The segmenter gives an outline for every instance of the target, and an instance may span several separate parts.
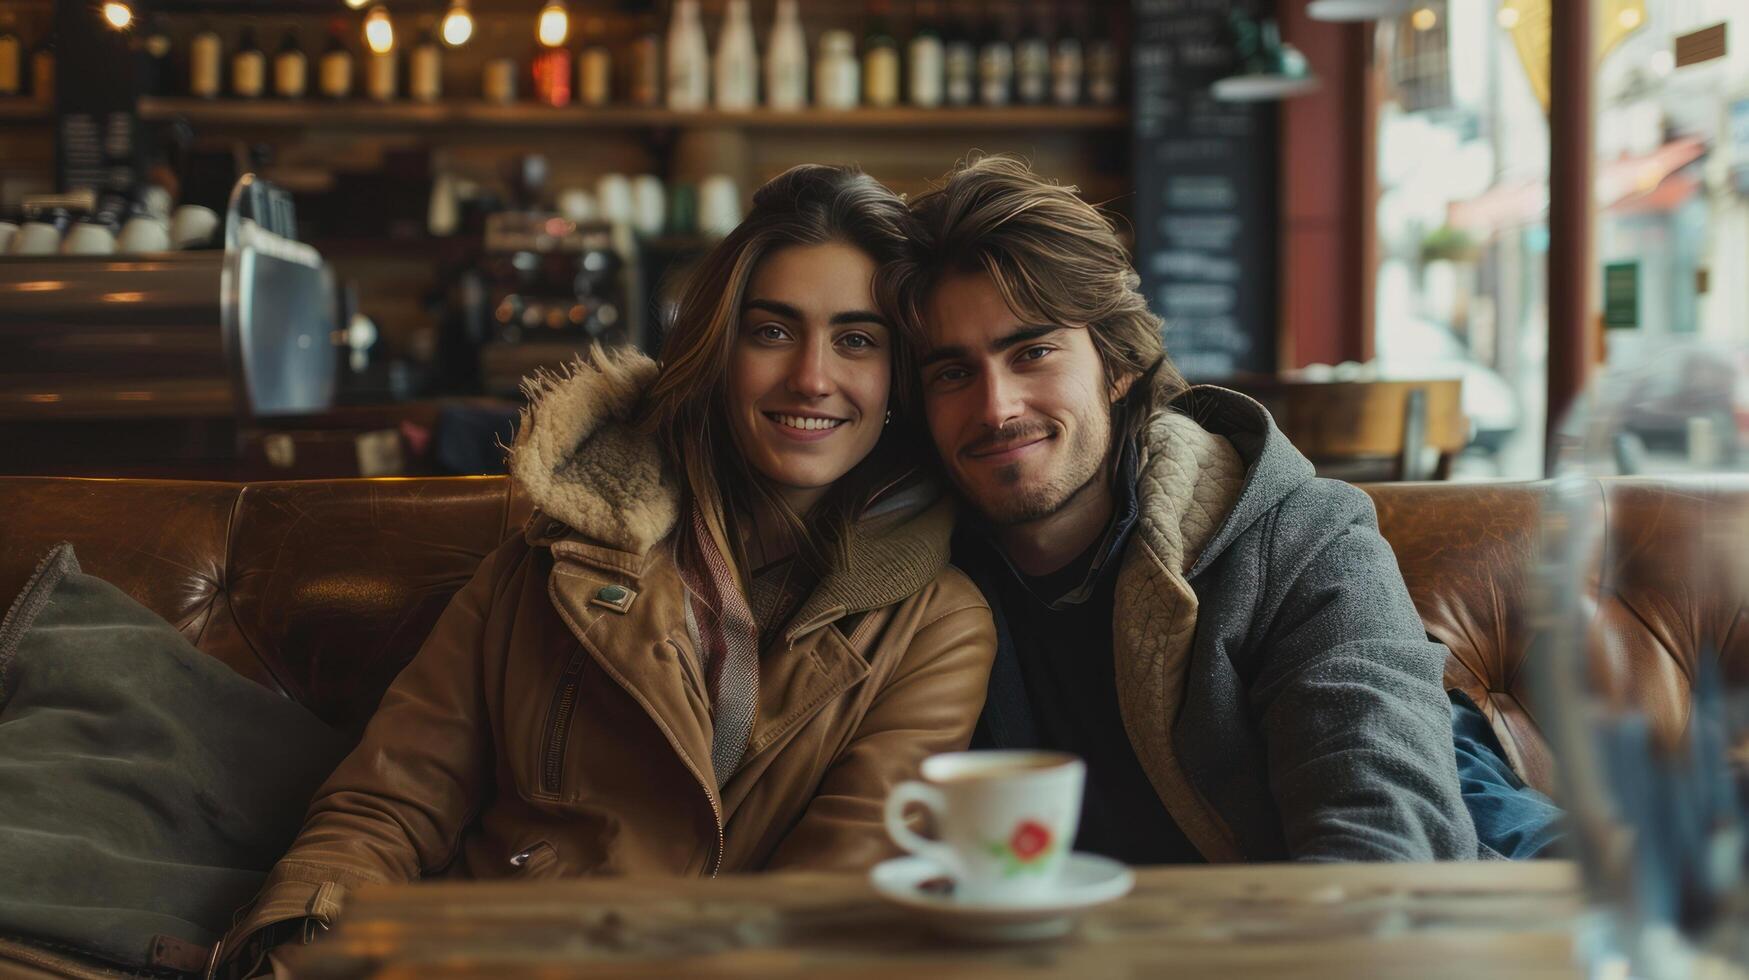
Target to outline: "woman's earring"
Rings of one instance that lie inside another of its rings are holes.
[[[883,424],[884,425],[890,424],[892,417],[892,413],[890,409],[885,412],[885,418]]]

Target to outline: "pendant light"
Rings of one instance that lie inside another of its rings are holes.
[[[537,37],[540,43],[548,47],[558,47],[563,45],[568,35],[568,12],[563,0],[548,0],[539,13],[537,24]]]
[[[1241,66],[1236,72],[1215,82],[1210,93],[1221,101],[1271,101],[1308,94],[1318,89],[1318,81],[1312,73],[1304,56],[1295,48],[1281,39],[1278,24],[1272,17],[1258,20],[1240,11],[1233,11],[1230,20],[1230,29]]]
[[[134,18],[133,10],[129,4],[120,0],[109,0],[101,6],[101,13],[105,22],[112,28],[118,31],[124,31],[128,29]]]
[[[1315,20],[1337,22],[1369,21],[1394,18],[1410,14],[1419,6],[1423,6],[1426,0],[1311,0],[1306,9],[1308,16]]]
[[[365,21],[364,34],[367,45],[371,52],[380,55],[386,54],[392,50],[394,45],[394,33],[392,24],[385,7],[379,5],[372,8]]]
[[[470,39],[474,30],[474,23],[465,0],[454,0],[443,18],[441,25],[441,35],[444,42],[451,47],[460,47]]]

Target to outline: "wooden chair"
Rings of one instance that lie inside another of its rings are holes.
[[[1470,442],[1470,425],[1462,411],[1460,379],[1345,381],[1319,382],[1247,376],[1222,384],[1254,397],[1269,410],[1284,433],[1314,464],[1320,475],[1355,481],[1411,481],[1449,478],[1452,459]]]

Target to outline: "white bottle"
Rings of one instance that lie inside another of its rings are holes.
[[[410,98],[422,102],[436,102],[441,94],[441,51],[435,38],[429,31],[423,31],[411,53],[408,84]]]
[[[218,34],[207,25],[190,42],[189,73],[189,92],[192,96],[204,98],[215,98],[219,93],[221,78],[220,70],[222,42]]]
[[[1084,66],[1083,46],[1080,38],[1071,33],[1064,33],[1057,41],[1053,49],[1051,65],[1053,99],[1058,105],[1071,106],[1081,103]]]
[[[703,110],[708,106],[710,59],[698,0],[676,0],[673,17],[669,29],[666,47],[667,63],[666,67],[667,103],[670,109],[685,111]]]
[[[933,14],[933,5],[929,10],[929,16],[925,16],[920,3],[920,23],[909,43],[907,54],[907,98],[912,105],[922,108],[933,108],[941,105],[944,94],[944,46],[939,26]]]
[[[387,102],[395,99],[397,84],[397,58],[395,50],[382,53],[368,53],[366,67],[366,84],[368,96],[373,100]]]
[[[726,11],[714,61],[715,76],[714,81],[716,107],[725,110],[745,110],[753,108],[757,103],[758,58],[749,0],[728,0]]]
[[[848,30],[829,30],[821,35],[819,56],[815,68],[815,102],[821,107],[831,109],[851,109],[857,106],[860,93],[860,67],[855,52],[855,38]]]
[[[772,109],[795,110],[805,107],[807,100],[808,57],[805,35],[800,21],[798,0],[778,0],[775,17],[768,43],[765,66],[767,103]]]

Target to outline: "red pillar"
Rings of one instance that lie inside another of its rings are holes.
[[[1594,160],[1592,71],[1594,50],[1592,0],[1553,0],[1551,21],[1550,198],[1550,246],[1547,271],[1548,319],[1547,402],[1545,469],[1552,471],[1556,447],[1555,434],[1573,402],[1583,390],[1596,360],[1596,341],[1591,304],[1593,229]]]
[[[1301,2],[1289,2],[1278,5],[1283,38],[1304,53],[1322,85],[1316,93],[1283,101],[1280,116],[1281,229],[1279,367],[1285,369],[1311,364],[1367,359],[1371,356],[1376,188],[1374,158],[1375,100],[1372,86],[1371,23],[1329,23],[1309,19]]]

